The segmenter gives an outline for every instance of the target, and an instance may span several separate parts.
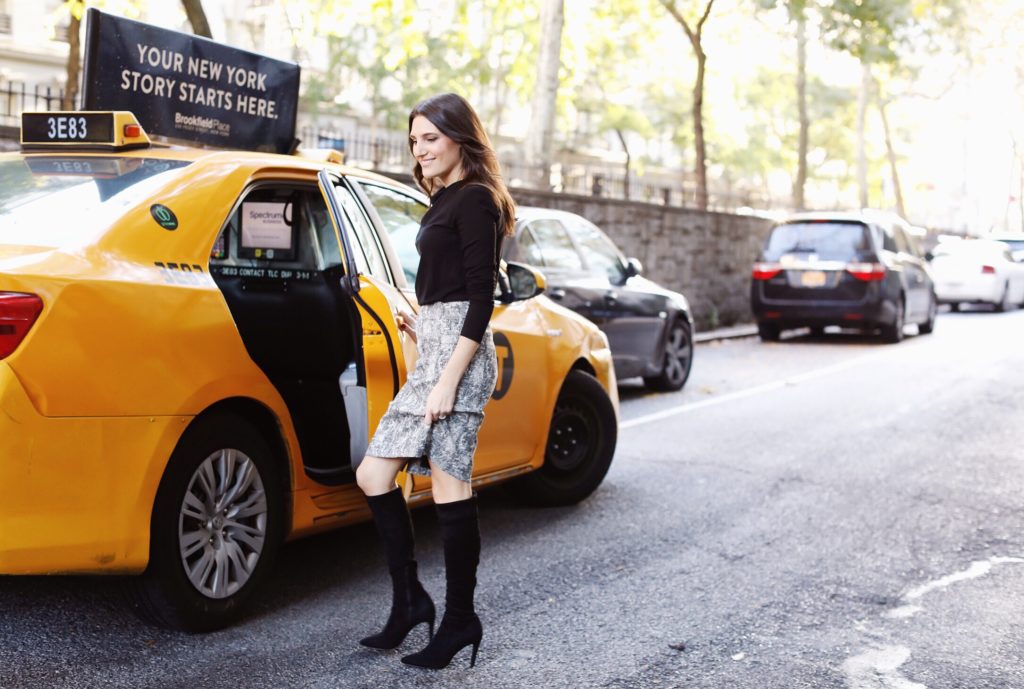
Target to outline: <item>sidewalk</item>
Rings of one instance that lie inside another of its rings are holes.
[[[757,336],[757,326],[753,324],[744,324],[708,331],[703,331],[695,333],[694,338],[695,343],[704,343],[719,340],[739,338]]]

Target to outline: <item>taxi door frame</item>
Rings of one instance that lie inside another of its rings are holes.
[[[390,402],[396,396],[401,385],[399,359],[403,355],[397,322],[391,313],[385,318],[367,302],[389,304],[387,297],[375,285],[372,278],[359,272],[351,239],[343,222],[346,215],[334,193],[334,188],[339,184],[350,190],[351,186],[341,173],[322,168],[317,175],[318,185],[329,210],[329,214],[342,250],[345,275],[340,278],[342,291],[352,299],[360,316],[361,330],[359,341],[360,356],[356,358],[358,366],[345,372],[340,382],[350,428],[350,451],[352,467],[356,470],[365,455],[369,440],[387,406],[384,401]],[[379,337],[383,339],[387,349],[391,375],[390,389],[385,388],[385,383],[368,374],[367,351],[379,348],[379,343],[367,340]],[[407,496],[412,486],[404,470],[399,476],[398,482]]]

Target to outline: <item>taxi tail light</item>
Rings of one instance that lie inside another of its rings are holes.
[[[994,266],[990,265],[983,265],[981,269],[981,274],[995,274],[996,270]]]
[[[754,280],[769,280],[779,274],[782,269],[782,265],[778,263],[762,262],[754,263],[752,275]]]
[[[877,263],[861,263],[851,263],[846,266],[846,271],[852,275],[856,279],[867,282],[884,280],[886,273],[886,268],[883,264]]]
[[[33,294],[6,292],[0,292],[0,359],[6,358],[19,346],[37,319],[43,307],[43,302],[41,298]]]

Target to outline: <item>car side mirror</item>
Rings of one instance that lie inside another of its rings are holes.
[[[545,290],[546,280],[543,274],[537,269],[527,265],[515,262],[507,262],[507,272],[511,294],[511,301],[519,301],[531,298],[540,294]]]
[[[631,277],[641,275],[643,271],[642,263],[635,257],[627,258],[625,274],[627,279]]]

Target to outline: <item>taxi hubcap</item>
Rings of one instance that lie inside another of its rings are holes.
[[[267,530],[268,507],[263,484],[256,464],[240,450],[221,449],[207,457],[192,476],[182,503],[179,522],[179,543],[181,559],[189,579],[199,592],[210,598],[224,598],[234,594],[249,580],[263,551]]]
[[[586,412],[571,401],[559,403],[556,408],[550,432],[547,451],[547,461],[554,469],[564,472],[572,471],[584,463],[589,453],[590,445],[589,439],[592,435],[592,425]]]
[[[678,384],[685,378],[691,354],[691,345],[684,330],[681,326],[673,329],[670,333],[666,346],[665,371],[666,378],[674,384]]]

